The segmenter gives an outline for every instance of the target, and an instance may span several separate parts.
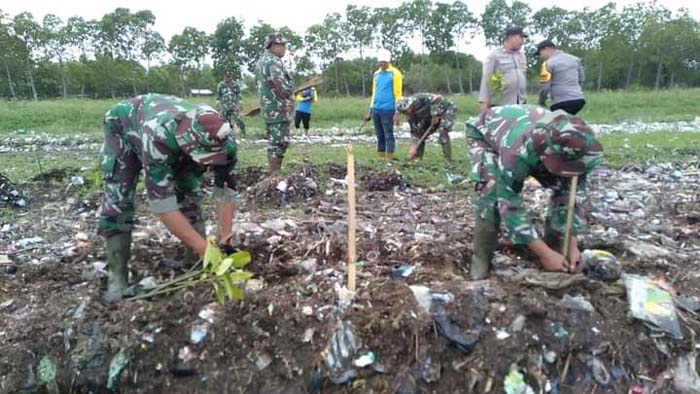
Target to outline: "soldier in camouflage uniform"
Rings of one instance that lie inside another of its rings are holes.
[[[242,98],[240,86],[237,81],[233,81],[233,73],[230,71],[225,71],[224,80],[217,85],[217,99],[221,114],[229,123],[233,127],[235,123],[239,130],[241,135],[245,136],[245,124],[241,115],[241,106]]]
[[[268,35],[265,41],[265,51],[257,66],[257,80],[260,97],[260,103],[268,140],[268,159],[270,171],[274,172],[280,169],[284,155],[289,144],[291,119],[290,115],[294,102],[294,90],[292,80],[281,59],[285,56],[287,39],[280,33],[276,32]]]
[[[134,199],[139,173],[143,170],[145,174],[145,188],[151,209],[171,232],[201,256],[206,246],[204,221],[199,204],[202,175],[206,168],[211,168],[215,176],[215,196],[219,197],[219,229],[221,240],[230,237],[233,217],[236,181],[234,175],[237,147],[230,125],[212,108],[205,104],[193,105],[177,97],[154,94],[148,94],[118,103],[106,112],[104,120],[105,140],[101,153],[101,167],[105,190],[105,195],[98,212],[98,232],[106,238],[106,253],[109,272],[107,296],[118,299],[127,286],[131,236],[134,223]]]
[[[442,146],[443,156],[447,165],[451,164],[451,146],[449,134],[453,127],[457,108],[453,102],[441,95],[428,93],[418,93],[414,95],[401,98],[397,104],[397,111],[406,115],[406,117],[411,129],[412,141],[416,144],[427,130],[431,129],[430,134],[439,133],[439,142]],[[424,153],[425,145],[425,141],[419,145],[417,156],[422,158]]]
[[[518,245],[526,245],[539,259],[546,271],[575,271],[580,256],[575,235],[580,231],[583,223],[583,211],[581,205],[577,204],[570,245],[570,263],[563,255],[552,249],[559,249],[565,229],[569,188],[571,177],[578,174],[577,200],[581,201],[585,198],[586,176],[602,159],[602,147],[583,120],[561,111],[552,112],[535,106],[513,105],[493,108],[493,112],[482,123],[477,120],[467,126],[472,179],[475,183],[477,195],[474,204],[476,220],[473,237],[473,252],[471,264],[471,278],[477,280],[487,276],[493,255],[498,246],[498,231],[502,220],[511,243]],[[532,226],[523,203],[521,194],[524,183],[529,176],[534,177],[541,185],[554,191],[545,226],[544,242]]]

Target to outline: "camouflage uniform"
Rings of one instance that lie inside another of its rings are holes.
[[[539,107],[513,105],[493,108],[493,113],[485,120],[485,124],[467,124],[471,170],[470,178],[474,181],[477,195],[473,205],[477,219],[474,236],[474,253],[471,264],[488,265],[497,245],[497,234],[502,220],[511,243],[526,245],[540,238],[530,221],[523,203],[521,194],[525,180],[531,175],[545,187],[554,191],[545,226],[545,240],[551,247],[560,248],[558,243],[565,230],[570,176],[579,175],[577,199],[580,203],[585,198],[586,176],[599,162],[602,156],[602,148],[593,135],[592,131],[583,120],[561,111],[551,112]],[[572,234],[577,234],[581,229],[583,212],[582,205],[577,203]]]
[[[236,181],[234,174],[237,146],[230,127],[213,108],[204,104],[195,106],[177,97],[154,94],[148,94],[118,103],[106,112],[104,120],[105,141],[101,153],[101,168],[105,191],[104,198],[98,211],[98,232],[107,239],[107,257],[110,273],[108,284],[109,291],[123,289],[126,285],[126,261],[128,261],[131,233],[134,223],[134,197],[139,174],[142,168],[145,174],[145,187],[151,210],[157,214],[180,210],[198,232],[204,236],[204,222],[199,204],[202,175],[206,167],[211,167],[215,175],[215,195],[227,202],[234,202]],[[116,269],[119,283],[112,287],[111,278]]]
[[[413,143],[417,143],[430,126],[433,117],[440,117],[439,123],[429,134],[439,133],[439,143],[441,144],[444,158],[446,162],[451,162],[451,146],[449,134],[453,127],[457,108],[452,101],[438,94],[424,93],[418,93],[412,96],[400,99],[397,105],[397,110],[402,113],[406,113],[410,108],[412,111],[408,119],[411,130],[412,139]],[[418,157],[423,157],[425,146],[425,141],[418,148]]]
[[[105,189],[105,196],[99,211],[99,232],[106,236],[122,232],[130,232],[133,226],[134,196],[139,173],[143,168],[145,175],[145,188],[152,212],[163,213],[179,209],[194,223],[202,218],[199,207],[200,187],[205,166],[210,166],[214,169],[217,188],[216,194],[229,201],[235,199],[235,183],[234,171],[237,147],[234,139],[230,137],[230,128],[221,128],[223,135],[208,133],[204,128],[207,122],[216,122],[213,117],[219,118],[219,114],[207,105],[194,106],[177,97],[154,94],[148,94],[118,103],[106,112],[104,121],[105,139],[101,153],[101,166]],[[225,193],[223,188],[224,182],[229,186]]]
[[[245,135],[245,125],[241,113],[241,106],[242,98],[240,86],[234,81],[229,82],[221,81],[217,86],[217,98],[221,114],[229,123],[233,127],[235,123],[242,135]]]
[[[286,40],[280,33],[272,33],[266,40],[265,51],[257,66],[257,81],[259,90],[261,110],[265,124],[268,141],[268,155],[279,159],[283,158],[289,143],[290,133],[290,107],[294,100],[294,89],[292,80],[280,58],[268,49],[271,44],[286,44]]]

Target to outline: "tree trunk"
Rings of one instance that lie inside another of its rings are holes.
[[[366,88],[366,73],[363,54],[363,48],[364,47],[360,46],[360,65],[361,69],[362,89],[362,98],[367,97]]]
[[[670,77],[669,86],[667,87],[672,88],[674,87],[675,79],[675,72],[672,71]]]
[[[469,70],[469,93],[473,92],[474,91],[473,86],[473,67],[470,63]]]
[[[421,56],[420,54],[421,60],[421,66],[419,82],[418,87],[419,85],[419,90],[423,91],[424,89],[423,85],[424,79],[424,75],[425,59],[424,52],[423,35],[421,38]]]
[[[460,94],[464,94],[464,89],[463,80],[461,72],[459,58],[459,54],[457,50],[455,48],[455,60],[457,73],[458,77],[459,89]]]
[[[443,67],[444,72],[446,81],[446,85],[448,93],[449,94],[451,95],[453,93],[452,90],[450,81],[449,70],[448,66],[445,64]]]
[[[344,83],[346,92],[346,96],[349,97],[351,96],[349,86],[347,79],[346,77],[344,80]]]
[[[133,66],[131,69],[131,73],[132,79],[131,77],[132,83],[132,87],[133,95],[135,96],[137,95],[136,78],[136,66]]]
[[[4,61],[5,68],[8,81],[8,85],[11,95],[13,99],[16,99],[16,93],[12,79],[9,67],[7,63],[7,61]]]
[[[602,60],[600,61],[599,62],[598,76],[597,81],[597,91],[601,91],[602,83],[603,68],[603,64]]]
[[[64,65],[62,59],[63,58],[59,58],[59,65],[61,76],[63,94],[63,98],[64,100],[68,98],[67,83],[66,75]]]
[[[630,60],[627,72],[625,85],[625,89],[629,89],[629,88],[631,84],[632,77],[634,65],[634,61],[635,60],[631,59]]]
[[[146,77],[146,93],[150,93],[150,56],[147,60],[147,64]]]
[[[655,90],[658,90],[660,86],[661,75],[662,67],[661,57],[659,55],[657,65],[657,69],[655,83]]]
[[[27,72],[30,82],[33,98],[34,101],[38,101],[38,97],[35,84],[34,81],[33,75],[30,69],[28,69]]]
[[[339,95],[340,93],[339,88],[340,90],[339,77],[339,65],[337,57],[336,57],[335,61],[335,65],[334,70],[335,68],[335,79],[336,91]]]

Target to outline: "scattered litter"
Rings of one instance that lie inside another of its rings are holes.
[[[509,328],[510,331],[514,333],[522,331],[524,327],[526,321],[526,317],[523,315],[517,315],[511,324]]]
[[[505,390],[505,394],[535,394],[534,390],[530,386],[525,383],[524,379],[524,375],[518,370],[518,366],[516,364],[512,364],[510,368],[509,374],[505,377],[503,385]]]
[[[302,343],[310,343],[313,339],[315,333],[315,329],[311,328],[307,328],[304,332],[302,339]]]
[[[40,237],[30,237],[28,238],[24,238],[19,240],[18,242],[19,246],[24,247],[28,247],[26,246],[38,244],[44,242],[44,240]]]
[[[353,379],[357,376],[357,372],[351,368],[354,357],[358,347],[353,330],[350,324],[344,320],[338,319],[334,330],[326,349],[323,351],[325,363],[329,371],[329,378],[335,385],[341,385]]]
[[[637,275],[625,274],[623,277],[627,291],[628,301],[630,309],[634,317],[643,321],[649,325],[655,330],[660,330],[670,335],[677,340],[683,338],[671,295],[665,290],[659,287],[657,283],[652,279]]]
[[[588,278],[605,281],[615,281],[619,279],[622,274],[622,267],[613,254],[603,250],[599,250],[595,249],[591,250],[585,249],[582,254],[583,262],[584,265],[583,272]]]
[[[124,368],[129,362],[129,357],[124,349],[120,349],[120,350],[112,359],[109,366],[109,371],[107,383],[107,390],[113,390],[117,381],[118,376]]]
[[[206,324],[199,324],[193,325],[190,334],[190,342],[195,345],[201,343],[208,333],[209,325],[205,323]]]
[[[504,330],[498,330],[496,334],[496,338],[499,340],[504,340],[510,337],[511,335],[511,334]]]
[[[139,281],[138,284],[143,290],[150,290],[155,289],[158,285],[156,278],[152,276],[148,276]]]
[[[248,356],[249,360],[255,364],[259,372],[267,368],[273,361],[271,357],[266,353],[255,353]]]
[[[401,264],[393,267],[391,271],[391,277],[396,279],[401,278],[406,278],[410,276],[413,272],[415,267],[413,265],[405,264]]]
[[[353,361],[353,365],[356,367],[361,368],[371,365],[376,362],[376,354],[371,351],[364,354],[357,358]]]
[[[676,391],[682,394],[695,394],[700,392],[700,377],[696,369],[696,363],[697,353],[692,352],[684,356],[678,358],[673,374],[673,386]]]
[[[423,380],[428,383],[435,383],[440,379],[441,375],[441,364],[438,360],[434,360],[431,356],[427,356],[422,363],[421,369],[420,373]]]
[[[563,298],[560,300],[559,304],[561,307],[573,310],[583,311],[591,313],[595,311],[593,305],[586,299],[582,296],[572,297],[566,293]]]
[[[198,313],[198,317],[206,321],[213,325],[218,318],[219,310],[219,304],[215,303],[210,303]]]

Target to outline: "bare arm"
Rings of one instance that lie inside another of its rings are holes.
[[[206,241],[194,228],[183,214],[178,210],[177,210],[156,214],[158,218],[166,227],[170,232],[194,250],[202,257],[206,248]]]
[[[220,238],[219,242],[229,243],[230,238],[232,234],[232,227],[235,210],[235,204],[232,202],[227,202],[223,201],[218,204],[219,233]]]

